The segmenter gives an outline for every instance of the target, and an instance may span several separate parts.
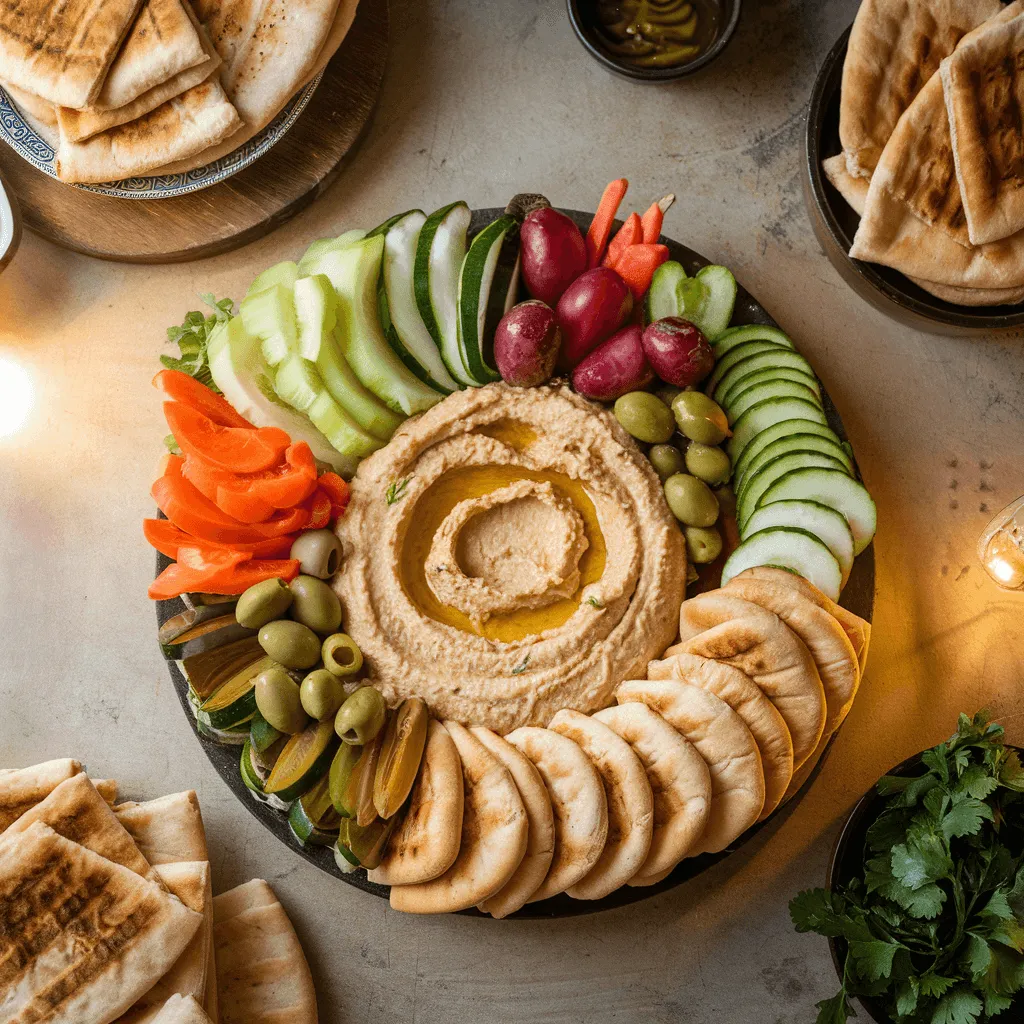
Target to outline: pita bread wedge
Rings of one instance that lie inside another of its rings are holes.
[[[488,729],[476,727],[469,730],[510,771],[526,810],[528,822],[527,849],[518,868],[503,888],[479,905],[479,909],[497,919],[505,917],[519,909],[526,903],[546,877],[553,858],[555,837],[553,812],[551,800],[539,771],[517,748]]]
[[[54,104],[82,109],[91,103],[99,93],[110,66],[140,7],[140,0],[23,0],[0,5],[0,64],[5,80]]]
[[[450,735],[441,723],[432,719],[429,724],[422,762],[403,820],[391,837],[384,857],[379,867],[367,873],[371,881],[387,885],[403,885],[427,882],[445,873],[454,863],[460,848],[463,822],[464,792],[461,762],[458,751]]]
[[[780,803],[792,778],[794,761],[792,739],[785,721],[778,710],[751,679],[737,668],[669,647],[663,660],[649,663],[648,679],[674,679],[704,688],[728,704],[744,721],[757,743],[765,779],[765,799],[760,818],[766,818]]]
[[[82,766],[76,759],[56,759],[21,769],[0,769],[0,834],[23,814],[47,797],[58,785],[82,771]]]
[[[51,127],[56,127],[58,122],[57,117],[58,108],[52,103],[39,97],[8,82],[0,79],[0,88],[3,88],[21,111],[29,113],[37,120]]]
[[[554,849],[550,867],[540,887],[533,893],[528,902],[536,902],[561,893],[584,878],[597,862],[604,848],[608,830],[608,807],[603,785],[599,774],[578,744],[557,732],[535,727],[522,727],[504,738],[523,753],[539,771],[550,797],[554,820]]]
[[[118,126],[82,142],[72,142],[62,136],[55,166],[60,180],[81,183],[110,181],[143,174],[170,159],[184,158],[205,149],[236,131],[241,124],[237,111],[228,100],[217,78],[214,76],[133,122]]]
[[[626,883],[631,887],[647,887],[652,886],[662,881],[670,875],[674,869],[674,866],[652,875],[637,875]]]
[[[209,950],[212,940],[212,886],[209,862],[184,862],[159,866],[157,871],[166,888],[188,908],[203,916],[203,921],[184,950],[167,973],[126,1012],[119,1017],[116,1024],[150,1024],[159,1019],[165,1004],[171,997],[202,999],[205,989]]]
[[[210,1024],[211,1019],[204,1011],[202,1006],[191,996],[174,995],[170,997],[153,1020],[152,1024]]]
[[[318,1024],[315,989],[309,967],[294,929],[283,908],[264,881],[255,880],[214,898],[214,937],[220,1013],[220,1020],[227,1024]]]
[[[672,870],[691,850],[703,834],[710,811],[712,788],[707,763],[692,744],[645,704],[635,702],[622,704],[596,712],[593,717],[609,727],[630,744],[644,766],[653,794],[653,824],[651,844],[648,856],[634,877],[627,884],[653,884]]]
[[[704,834],[688,855],[721,852],[758,820],[764,804],[765,784],[758,748],[750,731],[739,716],[723,701],[700,687],[674,680],[624,681],[615,692],[619,704],[634,702],[643,703],[659,714],[694,746],[708,764],[712,786],[711,808]]]
[[[681,645],[670,650],[677,654],[680,647],[687,653],[732,665],[751,678],[780,712],[791,732],[794,754],[794,772],[810,756],[822,734],[827,717],[827,706],[823,687],[811,654],[795,634],[773,613],[721,591],[701,596],[701,603],[688,607],[690,601],[684,602],[680,615]]]
[[[0,1018],[8,1024],[25,1024],[44,1020],[49,1024],[74,1024],[114,1020],[169,970],[199,928],[203,918],[157,885],[63,837],[39,821],[23,833],[0,839]]]
[[[150,864],[157,865],[187,861],[204,861],[209,859],[201,813],[195,791],[184,791],[144,802],[127,802],[115,805],[114,814],[132,837]]]
[[[392,885],[390,900],[392,908],[410,913],[446,913],[474,907],[499,891],[511,878],[526,853],[528,824],[525,808],[510,771],[463,725],[446,721],[445,726],[456,746],[462,765],[464,796],[461,843],[458,856],[448,871],[431,881],[414,885]]]
[[[561,710],[553,718],[548,727],[575,741],[593,763],[602,779],[608,808],[608,832],[605,846],[596,864],[583,879],[565,891],[574,899],[600,899],[623,885],[639,871],[648,856],[653,830],[653,794],[643,765],[630,745],[605,724],[591,717],[572,710]]]
[[[86,774],[80,773],[60,784],[42,801],[24,814],[10,826],[5,835],[24,832],[37,822],[42,822],[69,841],[80,844],[95,853],[144,877],[156,880],[158,876]]]
[[[104,800],[109,806],[113,807],[117,800],[118,792],[118,785],[116,780],[106,779],[92,779],[94,785]]]
[[[851,31],[842,79],[839,133],[851,175],[869,178],[901,115],[965,34],[1002,10],[999,0],[929,0],[928,4],[909,0],[862,0]]]

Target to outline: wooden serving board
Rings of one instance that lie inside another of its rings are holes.
[[[354,149],[367,129],[380,89],[387,58],[389,22],[387,0],[362,0],[349,33],[328,66],[309,104],[287,134],[261,159],[227,180],[197,192],[167,199],[122,199],[99,195],[57,181],[30,165],[7,146],[0,144],[0,167],[10,191],[20,203],[25,226],[58,245],[101,259],[154,264],[180,262],[221,254],[264,236],[305,208],[335,180],[347,155]]]

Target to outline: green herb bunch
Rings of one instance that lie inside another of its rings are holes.
[[[219,390],[214,382],[208,366],[207,349],[210,334],[217,325],[231,319],[234,315],[234,301],[229,298],[217,299],[210,293],[204,293],[199,297],[214,311],[208,315],[198,310],[188,311],[181,325],[167,328],[168,341],[180,347],[180,357],[161,355],[160,360],[165,368],[181,371],[195,378],[219,394]]]
[[[1003,729],[981,712],[973,719],[961,714],[956,735],[921,755],[922,774],[884,777],[876,785],[885,807],[867,830],[863,874],[832,892],[822,889],[802,892],[790,902],[790,913],[796,929],[838,939],[845,952],[842,987],[834,997],[818,1004],[817,1024],[841,1024],[854,1014],[847,997],[853,995],[875,998],[898,1024],[978,1024],[1019,1005],[1013,998],[1024,986],[1024,773],[1018,754],[1002,744]]]

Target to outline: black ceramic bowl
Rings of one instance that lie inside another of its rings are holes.
[[[580,41],[591,56],[606,69],[632,80],[651,83],[674,81],[692,74],[709,64],[725,49],[738,24],[742,0],[695,0],[698,13],[706,17],[712,10],[717,20],[713,38],[702,53],[687,63],[665,68],[646,68],[638,67],[611,53],[605,48],[596,29],[596,0],[567,0],[567,8],[570,22]]]
[[[859,874],[863,869],[867,830],[880,812],[885,802],[873,785],[856,803],[849,814],[834,844],[825,886],[832,892]],[[859,1003],[868,1019],[880,1024],[892,1024],[892,1020],[877,999],[850,997],[852,1002]],[[846,953],[846,943],[843,939],[829,938],[829,943],[832,960],[839,979],[843,977],[843,964]],[[886,775],[905,776],[919,773],[921,769],[921,753],[914,755],[888,771]],[[1021,1012],[1024,1008],[1019,996],[1011,1009]],[[1008,1013],[1007,1019],[1021,1020]]]
[[[840,88],[849,35],[848,29],[829,52],[816,78],[807,116],[804,184],[805,200],[815,233],[827,257],[849,286],[864,299],[891,318],[908,327],[952,336],[971,336],[1018,328],[1024,325],[1024,304],[974,307],[954,305],[935,298],[894,269],[851,259],[848,254],[860,219],[828,180],[822,168],[822,160],[840,152],[839,131]]]

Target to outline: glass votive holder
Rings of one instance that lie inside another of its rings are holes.
[[[1003,589],[1016,590],[1024,588],[1024,496],[1006,507],[992,519],[979,541],[978,556],[988,575]]]

